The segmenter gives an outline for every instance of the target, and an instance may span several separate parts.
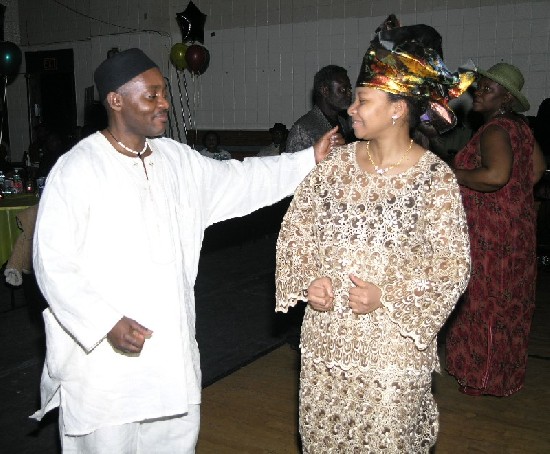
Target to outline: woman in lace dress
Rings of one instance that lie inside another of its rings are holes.
[[[304,453],[426,453],[435,442],[438,427],[436,406],[431,391],[431,373],[438,368],[436,335],[467,284],[469,272],[469,244],[466,223],[457,183],[450,168],[436,156],[411,141],[409,131],[418,123],[424,99],[436,103],[451,124],[454,118],[439,93],[458,95],[468,84],[471,74],[455,75],[447,71],[434,49],[418,45],[419,39],[440,36],[430,27],[418,29],[413,26],[381,31],[373,41],[365,56],[357,83],[356,99],[349,109],[356,137],[364,140],[335,149],[301,184],[284,219],[277,245],[277,310],[285,312],[300,300],[308,302],[301,335],[300,430]],[[429,115],[444,124],[444,117],[438,117],[434,109]]]

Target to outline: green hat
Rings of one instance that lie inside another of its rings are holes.
[[[523,112],[529,110],[530,106],[529,102],[525,96],[520,92],[524,84],[524,78],[520,70],[513,65],[506,63],[497,63],[486,71],[478,69],[477,73],[496,82],[506,89],[515,99],[511,109],[517,112]]]

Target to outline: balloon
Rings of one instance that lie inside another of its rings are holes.
[[[0,75],[5,76],[9,76],[17,74],[22,60],[22,54],[20,48],[15,44],[8,41],[0,42]]]
[[[204,27],[207,15],[203,14],[194,4],[191,0],[184,11],[176,14],[176,19],[181,31],[183,41],[198,41],[204,44]]]
[[[209,64],[210,56],[209,51],[205,47],[198,45],[189,46],[185,55],[185,59],[187,63],[187,69],[193,74],[199,75],[205,72]]]
[[[170,53],[170,59],[173,65],[179,70],[183,70],[187,67],[187,63],[185,57],[188,48],[189,47],[182,43],[177,43],[172,46]]]

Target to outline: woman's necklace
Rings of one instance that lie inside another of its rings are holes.
[[[118,145],[125,150],[133,154],[137,155],[138,158],[141,158],[141,154],[145,152],[148,146],[147,139],[145,139],[144,147],[141,151],[137,151],[132,149],[128,147],[116,138],[108,128],[106,129]]]
[[[369,147],[370,141],[367,141],[366,145],[366,149],[368,158],[374,169],[377,174],[382,175],[402,163],[408,153],[411,149],[413,144],[413,139],[411,139],[409,146],[403,153],[400,159],[395,163],[387,167],[383,168],[380,167],[375,164],[370,153]]]

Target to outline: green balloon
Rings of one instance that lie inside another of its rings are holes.
[[[185,57],[187,50],[187,46],[182,43],[177,43],[172,46],[170,53],[170,59],[173,65],[179,70],[183,70],[187,67],[187,63]]]
[[[15,44],[8,41],[0,42],[0,75],[7,76],[11,76],[17,74],[22,60],[22,54],[20,48]]]

